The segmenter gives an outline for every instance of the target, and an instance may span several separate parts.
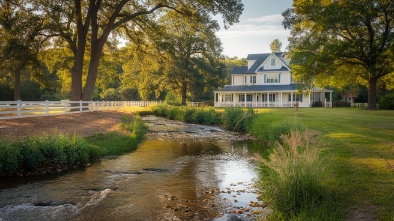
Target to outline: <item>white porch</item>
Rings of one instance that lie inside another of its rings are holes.
[[[271,92],[263,92],[265,93],[257,92],[222,92],[215,92],[215,98],[214,107],[253,107],[257,108],[270,107],[294,107],[296,104],[299,107],[310,107],[316,102],[323,107],[332,107],[332,91],[325,91],[323,90],[321,91],[306,93],[301,94],[293,91]]]

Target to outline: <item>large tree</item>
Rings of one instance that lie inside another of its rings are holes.
[[[191,16],[195,14],[203,13],[222,14],[225,22],[225,26],[231,25],[237,21],[243,9],[243,5],[240,0],[129,0],[75,0],[71,1],[67,0],[60,0],[56,1],[48,0],[35,0],[31,3],[38,4],[47,15],[47,22],[51,24],[51,35],[60,37],[66,41],[74,56],[74,65],[72,69],[72,100],[90,100],[93,94],[98,73],[98,66],[103,49],[108,40],[114,39],[123,33],[133,32],[137,30],[143,30],[152,23],[158,20],[160,16],[164,15],[169,11],[177,11],[180,16]],[[87,75],[84,87],[82,86],[83,80],[83,67],[87,65]],[[88,64],[83,63],[85,54],[90,54],[90,59]]]
[[[216,37],[215,33],[219,28],[218,24],[207,15],[199,14],[187,19],[181,18],[174,13],[169,13],[161,22],[162,26],[167,27],[164,32],[162,39],[156,42],[158,46],[162,56],[166,61],[166,66],[163,70],[163,74],[165,75],[167,84],[174,90],[178,92],[181,97],[182,104],[185,106],[188,92],[192,92],[193,95],[202,95],[204,91],[208,90],[209,86],[217,87],[219,82],[225,77],[225,66],[220,60],[222,49],[220,40]]]
[[[284,27],[291,30],[291,36],[289,40],[289,48],[292,53],[292,69],[295,76],[306,83],[310,83],[318,81],[328,83],[332,79],[351,82],[362,79],[368,83],[368,108],[377,109],[377,82],[385,76],[394,71],[393,59],[394,27],[394,2],[385,0],[354,0],[322,1],[295,0],[292,7],[281,14],[286,18],[283,22]]]
[[[1,77],[8,77],[13,79],[14,96],[14,100],[21,100],[21,75],[29,66],[34,70],[39,68],[39,63],[37,57],[37,55],[45,40],[42,34],[44,27],[43,21],[39,15],[34,13],[34,8],[29,7],[22,1],[16,1],[6,0],[0,2],[0,66],[2,70]],[[30,71],[30,73],[38,74],[40,71]]]
[[[216,88],[223,78],[225,80],[225,68],[224,64],[221,60],[221,55],[222,49],[220,40],[215,36],[215,32],[219,27],[216,21],[212,20],[207,14],[196,14],[190,17],[179,17],[176,12],[170,12],[158,21],[158,26],[155,27],[156,33],[151,35],[145,42],[141,42],[129,46],[132,51],[129,62],[124,65],[128,79],[133,79],[133,85],[138,88],[141,98],[146,99],[152,95],[152,92],[156,92],[156,97],[164,90],[170,90],[176,92],[181,98],[182,104],[186,104],[187,97],[195,99],[208,99],[212,94],[212,88]]]

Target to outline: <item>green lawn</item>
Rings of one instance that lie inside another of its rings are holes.
[[[273,112],[287,116],[294,116],[298,118],[306,125],[308,129],[318,131],[322,133],[322,138],[321,145],[324,149],[327,169],[327,176],[324,185],[329,190],[338,195],[338,208],[332,208],[343,210],[344,216],[350,207],[357,206],[357,209],[362,212],[373,213],[377,210],[377,216],[379,220],[394,220],[394,111],[386,111],[382,110],[374,111],[349,108],[299,108],[297,112],[291,108],[282,108],[278,109],[259,109],[258,112]]]

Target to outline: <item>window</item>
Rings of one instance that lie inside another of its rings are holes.
[[[252,95],[246,95],[246,101],[250,101],[251,103],[252,99]]]
[[[289,102],[293,101],[297,101],[302,102],[302,94],[293,94],[293,100],[291,100],[291,94],[288,95],[288,100]]]
[[[245,95],[239,95],[239,102],[244,102],[245,100]]]
[[[244,84],[247,84],[247,76],[245,76],[244,79]]]
[[[275,102],[275,94],[269,94],[269,101],[271,102]]]
[[[256,76],[250,76],[250,82],[251,84],[255,84],[256,82]]]
[[[266,83],[280,83],[279,80],[280,82],[279,78],[279,74],[267,74],[266,77]]]
[[[269,97],[268,94],[262,94],[262,101],[267,102],[267,101],[274,102],[276,101],[275,96],[275,94],[269,94]]]
[[[271,66],[275,66],[275,58],[272,58],[271,61]]]
[[[233,99],[232,95],[225,95],[225,101],[228,102],[232,102],[233,100]]]

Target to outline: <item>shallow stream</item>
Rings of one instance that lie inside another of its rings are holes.
[[[144,118],[150,129],[148,139],[139,146],[137,150],[129,154],[118,157],[109,157],[85,169],[50,177],[17,178],[0,181],[0,221],[13,220],[132,220],[140,221],[155,220],[254,220],[257,214],[263,212],[262,202],[258,200],[258,189],[254,186],[258,176],[256,165],[253,160],[253,155],[261,148],[256,148],[256,143],[251,141],[243,141],[235,134],[228,133],[215,127],[211,127],[187,124],[150,116]]]

